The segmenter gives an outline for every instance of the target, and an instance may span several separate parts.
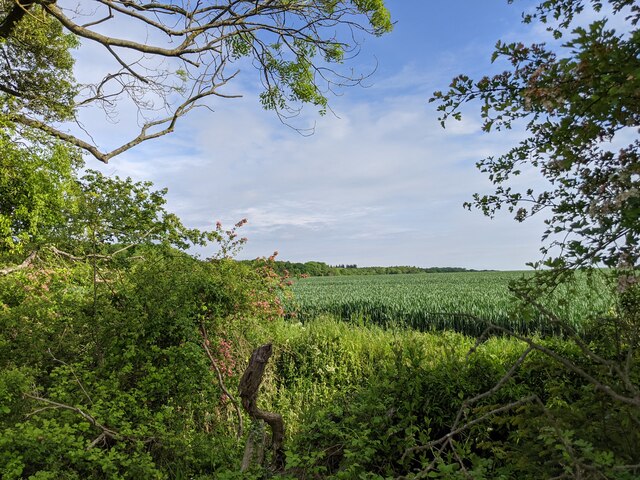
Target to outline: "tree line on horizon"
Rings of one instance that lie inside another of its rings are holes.
[[[474,272],[490,270],[481,270],[469,269],[461,267],[427,267],[405,266],[381,266],[359,267],[355,264],[333,266],[324,262],[314,261],[303,262],[279,261],[273,262],[273,267],[276,272],[283,276],[333,276],[356,275],[375,275],[398,274],[434,273]],[[245,262],[253,263],[258,260],[250,260]]]

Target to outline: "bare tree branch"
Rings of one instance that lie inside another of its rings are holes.
[[[538,351],[553,359],[570,371],[581,377],[597,389],[605,393],[614,400],[619,402],[637,407],[640,407],[640,395],[636,394],[632,396],[627,396],[618,392],[610,385],[599,380],[579,366],[549,348],[542,345],[528,337],[515,333],[506,328],[494,325],[491,328],[513,337],[526,343],[533,349]]]
[[[507,381],[511,379],[529,354],[533,351],[533,347],[528,347],[513,364],[510,369],[506,372],[492,388],[473,397],[463,402],[451,427],[450,432],[439,439],[431,441],[424,445],[412,447],[406,450],[401,458],[404,459],[407,455],[428,449],[449,439],[488,418],[494,415],[531,401],[533,397],[527,397],[511,404],[499,407],[488,412],[481,417],[472,421],[459,426],[463,416],[465,415],[470,406],[496,393]]]
[[[76,413],[82,417],[95,427],[102,431],[98,437],[92,441],[88,448],[90,448],[107,439],[119,439],[120,437],[118,432],[103,425],[99,422],[91,415],[76,407],[53,401],[49,399],[38,396],[25,393],[24,396],[47,404],[52,408],[65,409]],[[43,410],[42,408],[31,413],[30,415],[32,415]]]
[[[7,267],[0,269],[0,275],[7,275],[16,271],[22,270],[29,267],[37,257],[37,251],[32,251],[27,257],[21,264],[15,266]]]
[[[322,2],[267,0],[214,0],[205,4],[183,0],[168,2],[117,0],[94,0],[95,9],[87,14],[78,6],[69,8],[52,1],[39,2],[43,14],[58,21],[66,30],[83,39],[101,45],[122,70],[109,72],[102,78],[81,87],[73,106],[99,106],[112,121],[121,102],[133,103],[141,120],[140,133],[108,152],[83,135],[71,133],[63,126],[53,123],[42,112],[30,111],[26,103],[20,103],[8,116],[16,124],[34,128],[86,151],[103,163],[143,142],[173,132],[177,120],[209,97],[236,98],[241,96],[220,91],[237,72],[230,75],[225,71],[243,57],[248,57],[258,71],[266,90],[261,98],[265,108],[273,109],[284,124],[299,112],[297,104],[312,103],[326,110],[324,94],[338,86],[357,85],[365,76],[342,74],[330,66],[342,63],[342,57],[336,50],[349,51],[350,47],[337,36],[344,35],[357,44],[355,31],[377,34],[390,29],[392,24],[380,25],[373,21],[375,7],[367,7],[351,0],[341,1],[330,8]],[[2,22],[8,36],[16,21],[12,17],[33,4],[24,2],[21,9],[16,5]],[[15,98],[21,94],[20,90],[6,84],[4,91]],[[298,76],[299,68],[288,68],[296,62],[310,73]],[[117,31],[109,25],[132,26]],[[131,60],[131,53],[141,54],[139,58]],[[303,88],[297,89],[296,82],[304,82]]]
[[[586,358],[595,364],[606,367],[609,375],[603,379],[534,339],[499,326],[491,325],[485,330],[471,349],[467,357],[477,350],[478,346],[483,343],[492,331],[510,336],[525,343],[527,347],[519,357],[493,387],[463,402],[447,434],[421,445],[411,447],[404,452],[402,460],[413,454],[437,448],[432,462],[418,473],[417,478],[425,477],[448,447],[452,449],[454,458],[458,458],[452,441],[458,435],[493,416],[532,402],[537,403],[547,417],[550,413],[537,395],[532,395],[494,408],[478,417],[462,421],[468,414],[470,406],[496,393],[512,378],[528,356],[535,351],[539,352],[563,366],[566,370],[577,375],[596,389],[604,393],[614,401],[635,407],[640,407],[639,388],[631,381],[631,359],[628,352],[623,361],[623,366],[594,352],[589,346],[568,324],[525,292],[519,292],[521,299],[535,308],[552,322],[560,327],[579,348]],[[605,478],[594,466],[586,463],[557,427],[554,420],[550,419],[549,425],[554,426],[558,438],[571,462],[574,476],[563,474],[555,478],[582,478],[585,472]],[[630,471],[638,467],[630,464],[620,469]],[[463,475],[466,467],[461,463]]]
[[[150,229],[141,236],[138,242],[129,244],[122,247],[118,249],[112,253],[107,255],[103,254],[88,254],[84,256],[80,257],[67,252],[63,251],[52,245],[48,247],[52,252],[73,261],[85,261],[90,259],[94,259],[107,260],[111,259],[117,255],[134,247],[141,244],[139,243],[150,235],[155,229],[155,228]]]
[[[82,383],[76,374],[74,369],[69,365],[65,362],[55,357],[50,348],[47,351],[54,361],[59,363],[67,367],[71,372],[76,382],[91,405],[93,401]]]

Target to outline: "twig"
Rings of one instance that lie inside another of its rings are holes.
[[[530,403],[536,399],[538,395],[532,395],[494,409],[475,419],[453,430],[436,440],[432,441],[420,446],[412,447],[406,450],[402,458],[408,454],[423,451],[432,447],[442,442],[448,441],[450,439],[454,436],[462,432],[492,416],[526,404]]]
[[[565,331],[581,350],[585,357],[595,363],[609,367],[613,380],[617,375],[631,395],[625,395],[613,389],[611,385],[603,382],[578,365],[547,347],[524,335],[516,333],[509,329],[492,324],[485,330],[467,354],[467,359],[485,341],[491,331],[500,332],[526,343],[528,347],[513,364],[510,368],[492,388],[464,402],[460,408],[450,430],[446,435],[422,445],[411,447],[404,451],[402,461],[407,455],[438,447],[438,451],[434,453],[433,461],[418,473],[416,478],[423,478],[431,470],[447,446],[451,447],[456,458],[464,471],[464,467],[452,443],[453,437],[492,416],[535,401],[545,414],[550,415],[539,397],[535,394],[493,409],[477,418],[459,426],[461,420],[470,405],[497,392],[515,373],[530,353],[535,350],[556,361],[569,371],[575,373],[584,380],[616,401],[636,407],[640,407],[640,394],[638,388],[630,380],[630,362],[628,354],[624,370],[620,365],[593,352],[573,328],[525,292],[514,292],[523,300],[527,302]],[[580,478],[583,471],[592,471],[606,477],[595,468],[581,461],[571,445],[555,427],[559,440],[573,464],[575,474]],[[640,465],[617,466],[615,470],[632,470],[640,468]],[[566,473],[554,478],[568,478]]]
[[[51,351],[50,347],[47,351],[53,360],[67,367],[68,367],[77,383],[90,404],[94,404],[92,400],[82,383],[77,376],[73,368],[65,362],[56,358]]]
[[[73,261],[83,261],[91,259],[107,260],[111,259],[117,255],[131,248],[140,244],[141,243],[132,243],[120,248],[109,255],[93,253],[80,257],[72,254],[61,250],[52,245],[49,247],[51,251],[58,255],[65,257]],[[149,236],[153,232],[155,228],[152,228],[143,234],[140,238],[142,240]],[[130,257],[133,258],[140,258],[138,257]]]
[[[422,446],[417,446],[406,449],[402,457],[402,461],[409,454],[427,449],[434,445],[451,438],[455,435],[467,429],[471,426],[492,415],[503,411],[501,407],[490,412],[475,420],[460,427],[458,427],[466,410],[472,405],[483,399],[492,395],[496,392],[514,375],[518,368],[524,361],[529,354],[534,350],[531,346],[525,350],[511,367],[499,380],[492,388],[475,396],[463,402],[452,425],[450,432],[446,435],[437,440],[428,443]],[[508,409],[518,405],[510,404]],[[529,400],[531,397],[527,397]]]
[[[628,370],[621,369],[619,364],[613,361],[603,358],[592,350],[580,337],[574,328],[562,320],[556,315],[533,298],[526,292],[519,290],[514,290],[513,293],[521,299],[527,302],[569,334],[569,336],[576,344],[586,356],[595,362],[606,366],[615,371],[629,392],[636,396],[640,396],[640,391],[637,386],[633,384],[628,374]]]
[[[549,348],[539,344],[527,337],[518,334],[506,328],[493,325],[492,328],[507,334],[526,343],[532,348],[542,353],[555,360],[569,370],[580,376],[591,384],[597,389],[604,392],[613,399],[619,402],[638,407],[640,407],[640,395],[637,394],[632,397],[623,395],[614,390],[610,385],[603,383],[591,375],[582,368],[563,357]]]
[[[25,393],[24,396],[47,404],[52,406],[48,408],[54,408],[65,409],[77,413],[95,427],[103,431],[96,439],[95,438],[87,448],[90,448],[107,439],[119,439],[120,437],[119,433],[101,424],[92,416],[79,408],[53,401],[49,399]],[[29,415],[32,415],[45,409],[39,409]]]
[[[219,385],[224,394],[227,396],[233,405],[238,419],[238,425],[237,438],[240,439],[243,435],[243,423],[242,414],[237,401],[236,400],[226,387],[220,370],[215,359],[212,354],[209,348],[209,344],[210,344],[205,326],[201,325],[201,335],[203,339],[202,345],[209,358],[211,364],[217,375]]]

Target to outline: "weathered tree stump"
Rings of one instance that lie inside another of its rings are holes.
[[[259,388],[263,378],[264,370],[272,352],[272,344],[266,344],[255,349],[252,353],[247,367],[240,381],[239,387],[239,391],[243,407],[254,421],[258,421],[262,420],[270,426],[272,433],[272,449],[273,453],[272,464],[272,468],[277,471],[282,471],[285,465],[284,442],[284,424],[282,416],[278,413],[274,413],[261,410],[257,407],[257,396]],[[243,470],[246,470],[251,465],[246,465],[243,459]],[[252,442],[251,435],[248,441]]]
[[[262,465],[264,461],[264,453],[266,441],[265,422],[261,420],[253,423],[252,427],[249,430],[241,467],[241,471],[243,472],[251,468],[252,465]]]

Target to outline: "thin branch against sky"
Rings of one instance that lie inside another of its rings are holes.
[[[490,65],[490,54],[497,39],[529,38],[538,40],[545,34],[520,23],[521,12],[532,2],[522,1],[510,6],[503,0],[477,2],[468,0],[427,2],[390,0],[389,7],[396,25],[392,34],[365,40],[355,64],[363,71],[375,70],[364,88],[357,87],[340,90],[340,96],[330,99],[331,111],[322,118],[310,107],[297,120],[299,128],[314,127],[314,135],[308,138],[281,124],[270,112],[262,111],[257,100],[258,86],[251,68],[243,68],[230,89],[244,98],[219,100],[208,110],[193,112],[171,135],[145,144],[115,159],[103,172],[152,180],[159,186],[169,186],[169,206],[190,225],[209,229],[218,219],[229,224],[247,216],[249,223],[244,234],[250,238],[241,258],[254,258],[278,250],[282,259],[297,261],[321,260],[331,264],[449,266],[476,268],[525,269],[525,263],[537,258],[542,218],[518,224],[506,213],[492,221],[461,207],[474,193],[490,187],[474,164],[484,156],[502,153],[523,134],[518,131],[488,136],[481,133],[473,114],[443,130],[438,124],[435,110],[427,101],[432,91],[446,87],[453,76],[461,72],[481,74],[497,67]],[[102,134],[107,138],[131,119],[124,114],[119,123],[105,125]],[[86,123],[103,121],[95,111],[86,115]]]

